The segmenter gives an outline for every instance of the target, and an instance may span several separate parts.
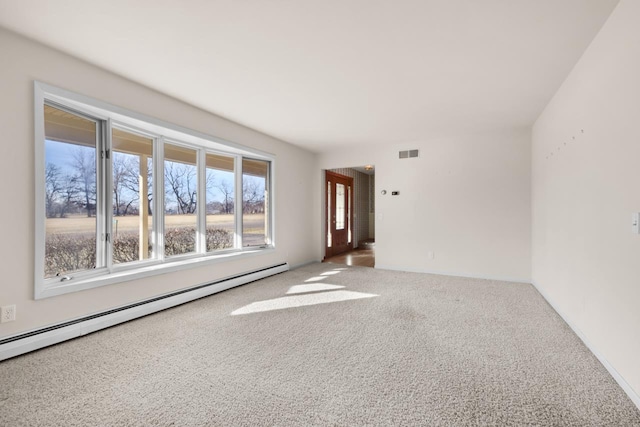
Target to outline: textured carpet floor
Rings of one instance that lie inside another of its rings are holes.
[[[368,269],[327,264],[314,264],[0,363],[0,426],[79,425],[239,426],[282,425],[422,425],[435,426],[536,425],[559,426],[640,426],[640,412],[582,343],[530,285]]]

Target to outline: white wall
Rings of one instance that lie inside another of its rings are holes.
[[[56,51],[0,29],[0,54],[3,63],[0,78],[0,124],[1,131],[0,182],[5,183],[2,208],[0,212],[0,272],[0,305],[17,304],[17,321],[0,325],[0,338],[35,328],[137,301],[178,289],[286,261],[293,266],[319,259],[319,236],[314,230],[318,223],[313,220],[319,209],[312,170],[316,167],[316,155],[208,113]],[[38,80],[201,132],[276,154],[276,251],[254,257],[118,284],[37,301],[33,300],[34,276],[34,127],[33,80]]]
[[[507,130],[489,134],[452,136],[400,145],[363,149],[339,150],[318,156],[320,168],[327,169],[353,164],[374,164],[376,169],[375,229],[376,243],[376,268],[382,268],[525,281],[530,281],[530,132],[526,130]],[[398,150],[420,149],[420,158],[398,159]],[[400,191],[400,196],[392,196],[390,191]],[[428,252],[434,252],[435,258],[429,259]],[[380,195],[385,188],[388,195]]]
[[[534,282],[569,322],[573,324],[619,373],[636,392],[640,392],[640,255],[640,235],[631,234],[631,214],[640,210],[640,1],[622,0],[600,32],[533,127],[532,192],[533,221],[532,272]]]

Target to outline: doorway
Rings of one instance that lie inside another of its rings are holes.
[[[337,263],[356,266],[375,267],[375,169],[373,165],[366,165],[341,168],[329,169],[324,171],[323,206],[324,213],[322,222],[324,255],[323,262]],[[334,225],[338,226],[339,213],[344,213],[345,229],[338,230]],[[347,208],[338,212],[338,203]],[[336,238],[343,241],[346,237],[347,243],[336,242]],[[345,203],[338,202],[341,198]],[[342,194],[344,188],[346,194]],[[338,192],[340,197],[336,199]],[[345,187],[336,186],[340,184]]]
[[[328,258],[348,251],[353,249],[353,233],[352,229],[353,225],[353,178],[333,172],[327,171],[325,180],[326,198],[326,217],[327,221],[326,246],[325,256]]]

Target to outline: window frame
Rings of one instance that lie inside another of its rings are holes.
[[[275,251],[275,218],[274,199],[275,155],[248,147],[119,107],[79,94],[34,80],[35,180],[35,255],[34,298],[39,299],[160,274],[224,262],[241,257],[254,256]],[[98,256],[102,257],[102,267],[73,273],[73,279],[62,281],[58,278],[44,279],[46,227],[45,198],[45,168],[46,164],[44,110],[45,103],[97,121],[100,135],[96,147],[97,192],[96,209],[97,237],[96,262],[98,266]],[[113,235],[112,129],[120,129],[153,139],[153,247],[157,254],[154,258],[113,265],[112,255]],[[167,257],[165,253],[164,236],[164,160],[164,143],[177,145],[196,150],[197,184],[197,224],[195,252]],[[234,158],[234,247],[206,252],[206,154],[216,154]],[[266,226],[265,246],[242,247],[242,203],[242,193],[242,162],[243,158],[266,161],[268,165],[265,206]]]

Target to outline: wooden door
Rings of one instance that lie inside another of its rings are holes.
[[[353,249],[352,235],[353,213],[353,178],[326,171],[326,212],[327,224],[326,247],[326,257],[336,255],[347,251]]]

